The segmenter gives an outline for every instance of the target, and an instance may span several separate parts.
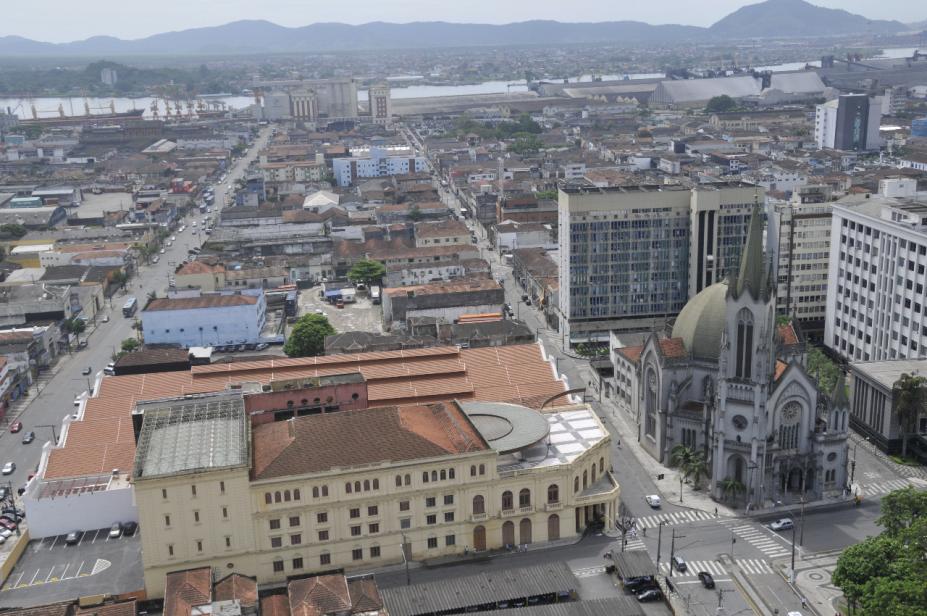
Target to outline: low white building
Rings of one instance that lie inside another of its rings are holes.
[[[552,238],[550,228],[542,223],[522,223],[507,221],[495,226],[496,240],[496,248],[500,253],[509,252],[522,248],[544,248],[550,250],[556,250],[558,245]]]
[[[176,344],[184,347],[216,345],[251,344],[260,342],[262,330],[266,320],[266,301],[262,290],[256,289],[233,293],[197,294],[152,300],[141,313],[145,344]]]
[[[342,187],[352,185],[359,179],[401,175],[427,171],[427,159],[417,155],[407,147],[373,147],[368,149],[358,150],[352,150],[352,157],[337,158],[332,161],[333,171],[337,184]]]

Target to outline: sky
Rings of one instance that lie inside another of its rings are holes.
[[[353,0],[349,4],[327,0],[143,0],[0,0],[0,36],[15,35],[40,41],[63,42],[104,35],[127,39],[140,38],[161,32],[216,25],[243,19],[262,19],[286,26],[301,26],[319,22],[364,23],[372,21],[406,22],[415,21],[443,21],[477,23],[506,23],[531,19],[550,19],[570,22],[587,21],[637,20],[654,24],[673,23],[707,26],[752,0],[660,0],[656,3],[625,0],[401,0]],[[909,0],[813,0],[817,5],[844,9],[872,19],[896,19],[906,23],[927,19],[927,3]]]

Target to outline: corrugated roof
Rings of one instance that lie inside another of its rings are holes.
[[[248,305],[253,305],[257,303],[257,297],[250,295],[203,295],[198,297],[184,298],[160,298],[151,301],[144,310],[146,312],[176,310],[187,310],[218,307],[224,307]]]
[[[626,596],[596,599],[530,606],[518,609],[518,616],[645,616],[641,605],[635,598]],[[480,612],[480,616],[512,616],[511,608],[502,610],[490,610]]]
[[[193,607],[212,603],[212,575],[210,566],[201,568],[172,572],[166,575],[163,612],[163,616],[190,616]]]

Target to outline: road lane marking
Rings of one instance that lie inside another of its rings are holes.
[[[49,551],[50,551],[54,548],[57,541],[60,536],[55,536],[54,539],[49,547]]]
[[[36,576],[37,578],[41,570],[37,569],[29,584],[30,585],[31,585],[35,582]]]
[[[51,567],[49,572],[44,581],[44,583],[49,583],[47,582],[51,579],[55,569],[58,565],[55,565]]]

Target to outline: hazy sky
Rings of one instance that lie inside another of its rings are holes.
[[[651,2],[619,0],[354,0],[348,3],[329,0],[125,0],[0,0],[0,35],[16,35],[43,41],[57,42],[77,40],[97,35],[137,38],[160,32],[215,25],[242,19],[262,19],[288,26],[298,26],[327,21],[356,24],[372,21],[404,22],[437,20],[478,23],[505,23],[530,19],[553,19],[563,21],[601,21],[631,19],[655,24],[672,23],[706,26],[739,7],[756,0],[662,0]],[[874,19],[897,19],[905,23],[927,19],[927,2],[913,0],[813,0],[818,5],[844,9]]]

